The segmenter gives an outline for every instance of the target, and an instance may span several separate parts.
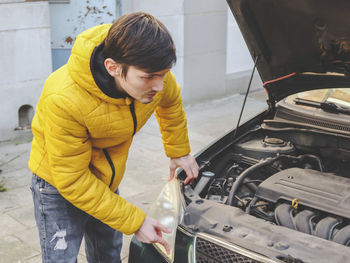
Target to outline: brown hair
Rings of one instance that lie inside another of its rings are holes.
[[[106,56],[111,58],[122,65],[123,70],[122,73],[124,77],[126,77],[128,66],[134,66],[148,72],[156,72],[167,68],[171,68],[176,62],[176,50],[171,36],[166,27],[161,22],[151,15],[143,12],[138,12],[125,15],[116,20],[111,27],[105,40],[105,46],[104,51]]]

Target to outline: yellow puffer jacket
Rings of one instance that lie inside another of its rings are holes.
[[[88,30],[78,36],[67,64],[50,75],[46,82],[36,109],[36,113],[32,123],[32,128],[34,136],[29,163],[30,170],[57,188],[62,196],[77,207],[112,227],[126,234],[134,233],[143,223],[145,216],[144,212],[114,193],[122,179],[135,127],[137,132],[145,123],[154,111],[159,122],[165,151],[168,157],[178,157],[186,155],[190,152],[186,123],[186,118],[183,110],[180,89],[171,73],[167,74],[164,79],[164,89],[155,96],[153,102],[147,104],[143,104],[128,97],[116,99],[105,95],[96,84],[90,69],[90,59],[93,51],[105,38],[111,25],[101,25]],[[135,121],[133,118],[132,107],[133,105]]]

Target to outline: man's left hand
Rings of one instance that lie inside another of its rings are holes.
[[[191,184],[198,176],[199,168],[197,163],[195,159],[189,154],[187,155],[182,157],[176,158],[171,158],[169,167],[170,169],[170,175],[168,181],[172,180],[174,178],[176,169],[178,168],[182,168],[185,172],[187,176],[187,177],[184,182],[184,184],[190,183]]]

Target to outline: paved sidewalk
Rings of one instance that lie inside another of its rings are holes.
[[[8,142],[0,142],[0,185],[4,185],[8,190],[0,193],[0,263],[13,263],[17,262],[36,263],[41,262],[39,240],[34,218],[31,193],[29,188],[31,173],[27,167],[27,163],[30,150],[31,133],[26,131],[18,139]],[[168,158],[165,156],[156,119],[152,117],[142,130],[135,137],[129,155],[126,172],[120,187],[120,194],[129,201],[147,211],[153,201],[167,180],[169,173]],[[224,99],[186,106],[185,110],[187,115],[190,141],[193,155],[211,142],[235,127],[244,97],[243,95],[234,95]],[[242,119],[243,121],[260,112],[267,107],[265,93],[263,91],[250,94],[246,105],[246,109]],[[122,261],[127,263],[129,243],[132,236],[124,236],[124,244],[122,252]],[[86,262],[84,249],[80,250],[78,262]]]

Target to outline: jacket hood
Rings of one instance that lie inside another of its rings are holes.
[[[90,93],[91,93],[105,101],[115,104],[130,104],[132,100],[128,97],[123,98],[122,96],[111,96],[103,87],[99,87],[94,79],[94,75],[96,78],[96,74],[101,75],[102,73],[97,71],[93,74],[91,68],[96,67],[95,63],[91,63],[91,58],[96,50],[98,51],[98,47],[103,47],[103,43],[112,24],[103,24],[105,25],[100,25],[87,30],[78,35],[73,46],[71,54],[67,63],[68,70],[70,75],[75,82],[81,87],[85,89]],[[105,81],[108,81],[107,77]]]
[[[331,1],[327,0],[296,0],[292,1],[288,0],[226,0],[239,26],[254,61],[257,57],[257,68],[271,101],[278,101],[289,95],[302,91],[326,88],[339,88],[350,87],[350,21],[347,17],[350,10],[350,1],[344,0]]]

